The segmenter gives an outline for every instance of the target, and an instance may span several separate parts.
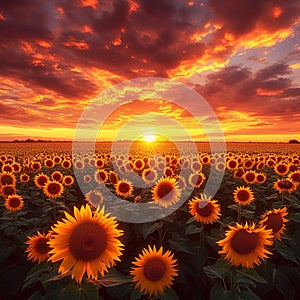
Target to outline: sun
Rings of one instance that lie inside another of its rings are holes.
[[[155,142],[157,138],[154,134],[148,134],[144,136],[144,141],[148,143]]]

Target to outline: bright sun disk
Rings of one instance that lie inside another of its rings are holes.
[[[156,136],[152,134],[148,134],[144,136],[144,141],[150,143],[156,141]]]

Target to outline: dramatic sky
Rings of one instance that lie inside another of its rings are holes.
[[[78,0],[13,0],[0,2],[0,140],[32,138],[72,140],[79,118],[88,104],[106,89],[126,80],[144,77],[160,77],[178,81],[194,89],[204,97],[217,115],[228,141],[287,141],[292,138],[300,138],[300,2],[296,0],[209,0],[205,1],[181,0],[123,0],[116,1]],[[175,118],[183,127],[187,126],[194,137],[201,140],[201,130],[188,124],[189,115],[184,109],[169,103],[167,99],[151,99],[147,101],[135,101],[119,108],[110,115],[98,138],[106,140],[113,138],[119,127],[127,125],[125,138],[135,138],[141,132],[153,131],[165,135],[172,130],[172,121],[167,118]],[[186,97],[185,104],[193,100]]]

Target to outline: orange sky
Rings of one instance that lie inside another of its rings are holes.
[[[284,142],[293,138],[300,139],[300,40],[300,8],[299,1],[271,0],[182,1],[152,0],[135,1],[131,0],[113,1],[82,0],[43,1],[33,0],[29,1],[1,1],[0,6],[0,119],[0,140],[28,139],[45,139],[72,140],[80,117],[85,108],[101,93],[114,85],[127,80],[144,77],[160,77],[178,81],[195,90],[209,103],[218,118],[227,141],[273,141]],[[99,140],[112,140],[122,131],[121,139],[135,139],[144,134],[151,132],[181,140],[185,138],[182,130],[177,131],[175,123],[180,124],[195,140],[206,140],[205,132],[189,113],[164,99],[150,97],[121,106],[106,120],[98,135]],[[196,105],[188,97],[182,101],[188,106]],[[197,115],[200,120],[207,116]],[[98,119],[99,125],[104,120]]]

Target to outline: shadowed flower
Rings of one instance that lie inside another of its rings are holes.
[[[105,214],[103,209],[92,212],[90,206],[87,205],[79,210],[75,207],[74,210],[74,217],[65,212],[66,219],[58,222],[52,229],[54,233],[49,243],[51,248],[49,260],[53,262],[62,260],[59,269],[60,273],[65,274],[71,271],[71,275],[77,282],[81,282],[85,272],[88,278],[97,279],[99,273],[103,276],[106,271],[111,267],[115,265],[115,261],[120,261],[121,252],[123,248],[123,244],[118,239],[124,232],[116,228],[118,224],[115,219]]]
[[[229,229],[226,233],[226,237],[222,240],[218,241],[217,244],[223,248],[218,253],[225,255],[225,259],[229,261],[233,266],[242,266],[248,268],[252,268],[256,265],[260,264],[262,259],[269,257],[267,255],[273,254],[264,247],[273,245],[272,238],[272,230],[268,230],[264,227],[256,228],[254,222],[251,226],[246,223],[245,225],[238,224],[237,222],[235,226],[229,226]]]
[[[149,245],[148,248],[143,249],[142,252],[133,264],[135,265],[130,272],[133,277],[132,281],[137,283],[136,284],[135,288],[139,288],[144,294],[149,294],[149,297],[156,296],[163,294],[164,290],[172,285],[174,278],[179,274],[176,268],[177,260],[173,258],[174,255],[170,251],[166,251],[163,255],[163,249],[162,247],[157,251],[154,245],[153,250]]]
[[[252,191],[250,187],[246,187],[242,186],[236,188],[233,194],[234,197],[234,201],[240,205],[247,205],[251,203],[254,199],[254,196]]]
[[[27,258],[28,256],[28,260],[37,261],[40,263],[48,259],[49,255],[49,252],[51,249],[48,243],[50,239],[51,236],[51,232],[47,234],[41,234],[38,230],[37,235],[35,235],[30,237],[26,237],[28,238],[28,241],[25,243],[29,245],[26,251],[27,252],[28,252]]]
[[[261,221],[258,223],[262,226],[265,226],[266,229],[271,229],[274,237],[275,239],[280,241],[281,240],[281,236],[283,233],[285,229],[285,224],[288,220],[284,217],[288,214],[286,207],[282,207],[284,208],[275,209],[268,211],[261,216]]]
[[[152,194],[152,199],[159,205],[166,208],[171,205],[177,202],[178,201],[181,194],[181,192],[178,187],[175,178],[161,178],[156,184],[153,188],[152,190],[153,196]]]
[[[54,199],[60,197],[64,191],[64,187],[60,182],[54,181],[47,181],[43,187],[43,191],[46,196]]]
[[[215,200],[211,200],[204,195],[202,193],[201,198],[195,197],[191,200],[189,202],[189,211],[192,216],[199,222],[206,224],[215,222],[219,218],[220,214],[220,205],[216,203],[218,202]]]
[[[132,194],[133,188],[133,186],[131,182],[126,180],[119,180],[115,185],[115,191],[118,196],[127,197]]]
[[[23,200],[21,196],[16,194],[12,194],[14,195],[9,195],[6,199],[4,204],[7,210],[12,211],[17,211],[21,210],[24,204]]]
[[[279,179],[274,183],[273,188],[281,193],[285,191],[289,193],[294,192],[296,190],[297,186],[292,180],[288,179]]]

